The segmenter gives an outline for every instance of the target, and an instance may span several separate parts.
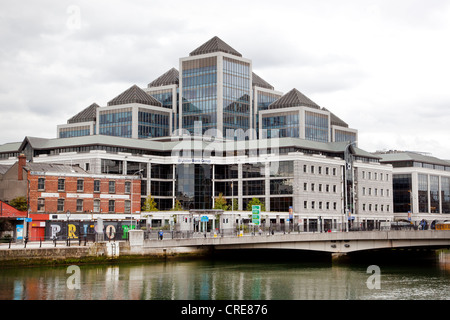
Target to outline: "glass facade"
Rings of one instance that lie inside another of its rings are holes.
[[[181,164],[176,166],[176,197],[180,202],[184,209],[212,209],[212,190],[211,177],[212,170],[210,165],[186,164]]]
[[[250,63],[248,63],[224,57],[223,60],[223,132],[225,133],[229,129],[235,130],[239,129],[248,130],[250,126],[251,80],[250,81],[251,73]]]
[[[65,128],[60,128],[59,131],[59,138],[64,138],[75,137],[86,136],[90,135],[90,127],[91,126],[87,125],[86,126],[82,126]]]
[[[440,213],[439,186],[439,178],[440,177],[431,175],[430,178],[430,212],[433,213]]]
[[[308,140],[323,142],[329,142],[329,132],[328,115],[316,113],[308,111],[305,111],[305,139]]]
[[[255,115],[254,118],[254,128],[256,129],[257,137],[258,139],[259,137],[259,111],[264,110],[268,110],[270,104],[272,103],[281,97],[280,95],[257,90],[256,93],[257,98],[256,96],[257,105],[253,107],[258,111]]]
[[[356,140],[356,133],[342,130],[337,129],[333,132],[335,133],[334,137],[334,141],[337,142],[341,142],[346,141],[355,142]]]
[[[217,126],[217,56],[208,58],[186,61],[182,62],[182,125],[183,129],[188,130],[192,135],[194,132],[194,126],[196,121],[201,121],[203,133],[209,129],[215,129]]]
[[[285,137],[300,137],[300,127],[299,112],[280,112],[275,115],[271,116],[264,116],[262,119],[262,130],[266,132],[267,138],[278,137],[282,138]],[[275,130],[279,131],[277,136],[277,134]],[[264,138],[264,132],[263,135]]]
[[[99,116],[99,134],[105,135],[116,136],[131,138],[132,136],[132,108],[123,108],[119,109],[100,111]]]
[[[405,212],[412,211],[411,206],[411,201],[412,179],[411,174],[397,174],[393,176],[393,190],[394,208],[394,212]]]
[[[422,213],[427,213],[428,211],[428,175],[420,174],[418,176],[418,190],[419,208],[419,212]]]
[[[138,138],[147,138],[168,136],[170,135],[169,128],[170,115],[167,113],[159,112],[147,109],[139,108],[138,115]]]
[[[450,178],[448,177],[441,177],[441,193],[442,209],[442,213],[449,214],[450,212]]]

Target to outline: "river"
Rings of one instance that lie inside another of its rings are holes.
[[[24,267],[0,269],[0,300],[244,300],[382,300],[387,299],[450,300],[450,250],[437,251],[435,258],[424,262],[383,263],[379,265],[359,263],[336,263],[328,261],[291,261],[284,259],[277,261],[262,260],[216,259],[192,260],[101,265],[89,265],[50,267]]]

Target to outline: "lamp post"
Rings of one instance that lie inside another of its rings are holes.
[[[346,227],[346,232],[350,231],[349,230],[348,228],[349,216],[349,212],[352,212],[349,210],[349,206],[350,200],[353,208],[353,194],[354,182],[353,167],[353,163],[351,154],[347,153],[350,146],[357,143],[357,141],[352,141],[354,142],[349,141],[346,146],[344,150],[344,155],[345,167],[344,174],[345,172],[344,179],[345,190],[344,195],[344,211],[345,219],[344,219]],[[349,195],[347,183],[348,175],[350,170],[352,185],[351,183],[351,188],[350,197],[348,197]]]
[[[67,245],[70,246],[69,231],[69,220],[71,213],[72,212],[68,211],[66,212],[67,222]]]

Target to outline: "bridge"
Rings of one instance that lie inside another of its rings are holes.
[[[343,254],[370,250],[383,249],[410,248],[450,248],[450,230],[435,230],[405,231],[401,230],[381,231],[363,231],[320,233],[298,233],[267,235],[239,236],[209,237],[182,239],[154,240],[144,240],[143,231],[134,229],[130,234],[130,248],[134,253],[158,250],[189,250],[213,248],[217,250],[244,249],[277,249],[302,250]]]

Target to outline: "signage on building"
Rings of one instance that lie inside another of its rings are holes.
[[[260,225],[260,205],[252,205],[252,223],[256,225]]]

